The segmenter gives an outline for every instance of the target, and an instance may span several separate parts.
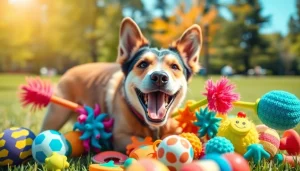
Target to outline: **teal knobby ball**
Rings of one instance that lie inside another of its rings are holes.
[[[262,122],[263,123],[269,127],[278,130],[285,130],[293,128],[297,126],[297,125],[300,121],[300,101],[295,95],[285,91],[274,90],[269,92],[263,96],[261,98],[258,103],[258,107],[257,110],[258,116]]]
[[[230,153],[234,152],[234,147],[230,140],[227,139],[223,137],[215,137],[211,139],[206,143],[205,150],[205,154],[217,153],[219,154]]]

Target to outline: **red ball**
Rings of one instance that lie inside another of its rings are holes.
[[[241,155],[237,153],[225,153],[227,154],[223,154],[223,156],[230,164],[232,168],[232,171],[237,171],[241,170],[242,167],[243,171],[250,171],[250,167],[248,161]]]

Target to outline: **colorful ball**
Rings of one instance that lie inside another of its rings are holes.
[[[203,157],[202,160],[211,160],[215,161],[218,165],[220,169],[220,171],[231,171],[232,169],[230,164],[229,161],[228,161],[221,155],[214,153],[216,154],[208,154]]]
[[[79,139],[81,138],[79,137],[83,134],[82,133],[78,131],[71,131],[64,134],[64,136],[66,139],[68,143],[69,147],[70,151],[69,149],[70,154],[68,154],[72,157],[79,157],[85,153],[85,149],[83,145],[83,141]]]
[[[53,152],[57,152],[59,154],[64,155],[69,154],[67,141],[63,135],[57,131],[53,130],[46,130],[48,131],[41,132],[35,139],[32,146],[32,153],[33,157],[38,163],[42,164],[44,163],[46,158],[51,156]]]
[[[272,157],[276,155],[278,151],[280,143],[280,137],[276,130],[270,128],[264,125],[257,125],[256,128],[259,134],[259,138],[260,142],[259,143],[263,145],[264,148],[271,156]]]
[[[201,155],[202,151],[202,144],[200,140],[197,136],[196,134],[192,133],[183,133],[178,136],[180,136],[187,139],[191,144],[194,152],[194,159],[199,159]]]
[[[241,169],[241,167],[243,171],[250,171],[250,167],[248,161],[241,155],[237,153],[225,153],[227,154],[223,154],[223,157],[230,163],[232,170],[233,171],[240,171]]]
[[[280,130],[287,130],[296,127],[300,122],[300,101],[295,95],[285,91],[274,90],[267,93],[263,96],[261,98],[258,103],[257,112],[260,119],[265,125],[273,129]]]
[[[126,171],[169,171],[169,169],[161,162],[157,160],[149,158],[143,158],[145,159],[141,159],[134,162],[129,166],[126,169]]]
[[[27,162],[32,156],[32,142],[33,142],[35,138],[35,134],[30,130],[26,128],[20,127],[14,127],[4,130],[0,135],[0,166],[13,165],[18,165]]]
[[[226,153],[230,153],[234,152],[234,147],[232,143],[227,139],[223,137],[215,137],[211,139],[206,143],[205,152],[206,154],[215,153],[222,154]]]
[[[194,155],[193,149],[192,146],[188,140],[184,138],[177,135],[172,135],[167,137],[162,140],[157,140],[153,145],[157,154],[157,159],[166,165],[170,171],[178,171],[182,164],[191,163],[193,159]],[[156,148],[157,143],[160,143],[157,148],[157,151]]]
[[[220,167],[219,167],[218,163],[214,162],[216,161],[210,160],[200,160],[196,161],[196,160],[191,163],[190,163],[183,165],[181,169],[179,170],[182,171],[221,171]]]

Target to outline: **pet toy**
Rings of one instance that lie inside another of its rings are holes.
[[[264,149],[269,153],[271,157],[274,157],[275,154],[277,154],[279,147],[280,142],[280,138],[276,130],[266,127],[268,126],[262,125],[257,125],[256,128],[259,134],[259,143],[263,145]]]
[[[106,152],[102,152],[92,157],[92,161],[99,164],[103,164],[109,162],[110,160],[114,161],[115,166],[116,165],[120,165],[120,166],[124,164],[124,163],[128,157],[128,156],[125,155],[119,152],[113,151],[104,151]]]
[[[158,171],[173,171],[171,170],[170,170],[161,162],[157,160],[149,158],[145,158],[143,159],[137,160],[133,162],[127,167],[126,166],[126,171]]]
[[[193,133],[182,133],[178,136],[180,136],[187,139],[191,144],[194,152],[194,159],[199,159],[202,151],[202,144],[199,138]]]
[[[254,163],[257,164],[263,159],[263,158],[268,159],[270,158],[270,154],[266,151],[264,150],[263,145],[259,144],[252,144],[247,147],[247,151],[244,155],[244,158],[248,160],[253,159]]]
[[[219,166],[218,163],[212,160],[194,160],[193,162],[186,164],[184,164],[180,170],[181,171],[221,171]]]
[[[246,171],[250,171],[250,167],[248,161],[241,155],[237,153],[228,153],[221,155],[230,163],[232,171],[239,171],[241,170]]]
[[[36,137],[33,142],[32,147],[32,153],[34,160],[41,164],[44,164],[46,158],[51,156],[53,152],[57,152],[59,154],[64,155],[66,156],[69,152],[67,141],[63,135],[57,131],[53,130],[49,130],[42,132],[36,136]]]
[[[198,112],[196,112],[197,121],[193,124],[199,127],[200,127],[199,132],[198,132],[201,138],[202,137],[206,135],[210,138],[214,138],[217,133],[220,123],[222,119],[216,117],[216,113],[208,110],[208,107],[204,108],[206,109],[200,109],[200,111]]]
[[[238,101],[239,97],[238,95],[232,92],[235,86],[231,85],[226,85],[229,81],[224,77],[214,85],[210,79],[206,84],[206,88],[207,92],[203,94],[208,96],[204,99],[197,102],[187,107],[192,111],[196,110],[195,109],[208,104],[209,109],[221,113],[227,113],[233,106],[238,107],[246,108],[254,110],[257,115],[262,122],[269,127],[278,130],[286,130],[295,127],[300,121],[300,100],[294,95],[288,92],[276,90],[268,92],[259,99],[257,99],[255,103],[250,102]],[[172,115],[173,117],[178,115],[178,111]]]
[[[53,152],[52,155],[51,155],[45,159],[45,166],[48,170],[53,171],[60,171],[65,169],[69,167],[69,163],[67,161],[67,157],[63,155],[59,154],[55,152]]]
[[[177,120],[179,124],[178,126],[182,128],[182,132],[196,133],[194,134],[196,134],[199,128],[193,124],[196,119],[195,112],[190,110],[189,107],[191,105],[196,101],[188,100],[186,103],[184,108],[182,109],[178,109],[179,116],[178,114],[175,118],[175,120]]]
[[[282,150],[286,150],[286,152],[290,155],[299,155],[300,153],[300,137],[298,133],[294,130],[290,129],[290,130],[285,131],[281,140],[280,139],[280,144],[279,149]]]
[[[50,102],[63,106],[72,110],[76,112],[81,111],[84,107],[78,104],[64,99],[54,95],[53,93],[53,89],[51,85],[50,81],[45,80],[41,80],[41,79],[37,77],[38,78],[26,78],[27,85],[21,85],[20,88],[22,90],[21,95],[21,100],[22,104],[24,107],[30,104],[32,104],[31,110],[35,111],[36,109],[40,109],[47,106]]]
[[[229,162],[222,156],[218,154],[207,154],[209,155],[205,155],[201,160],[197,161],[193,161],[192,163],[186,164],[182,167],[180,171],[189,171],[202,170],[206,170],[223,171],[227,171],[231,170],[231,167]]]
[[[3,131],[0,135],[0,166],[13,165],[18,165],[24,163],[30,159],[31,159],[32,155],[31,148],[32,150],[32,143],[35,138],[35,134],[30,130],[26,128],[20,127],[13,127]]]
[[[274,161],[277,165],[278,164],[286,163],[292,166],[293,167],[297,165],[300,165],[300,156],[289,156],[282,154],[276,154],[274,157]]]
[[[215,137],[211,139],[206,143],[205,150],[205,154],[209,154],[214,153],[221,154],[234,152],[234,147],[232,143],[227,139],[223,137]]]
[[[129,155],[130,158],[134,158],[134,159],[138,160],[142,158],[152,158],[156,159],[156,155],[154,149],[153,150],[153,145],[145,145],[147,146],[142,146],[134,149]]]
[[[84,141],[84,146],[89,152],[90,148],[90,144],[89,141],[91,142],[91,146],[99,150],[102,149],[102,145],[107,148],[110,148],[110,143],[109,139],[112,137],[112,133],[105,130],[109,129],[112,125],[112,119],[104,120],[107,118],[108,114],[104,114],[104,113],[95,115],[94,111],[91,107],[87,106],[85,106],[85,110],[86,110],[88,115],[84,122],[79,123],[79,121],[74,124],[74,130],[78,130],[77,129],[83,133],[80,137],[80,139]]]
[[[112,161],[106,162],[108,163],[98,164],[91,164],[89,167],[89,171],[124,171],[124,170],[121,166],[117,165],[114,164],[114,161],[110,160]]]
[[[153,144],[152,139],[151,137],[146,137],[143,141],[139,141],[137,137],[133,136],[131,137],[132,143],[126,146],[127,151],[126,152],[127,155],[131,155],[130,154],[133,150],[142,146],[151,145]]]
[[[157,159],[163,163],[167,166],[169,170],[174,171],[178,171],[183,164],[190,163],[192,162],[194,155],[194,154],[192,146],[188,140],[184,138],[177,135],[166,136],[163,140],[156,140],[153,144],[154,151],[157,153]]]
[[[195,103],[187,106],[188,108],[191,112],[196,110],[196,109],[208,104],[208,106],[209,110],[225,114],[233,107],[232,103],[237,101],[238,99],[239,101],[239,94],[233,92],[234,88],[235,90],[235,85],[231,84],[228,84],[229,80],[225,77],[222,77],[220,81],[217,81],[214,85],[212,80],[208,80],[205,85],[206,92],[202,94],[206,96],[206,98]],[[176,112],[171,116],[176,116],[180,113]]]
[[[79,139],[81,138],[79,137],[83,134],[82,133],[78,131],[70,131],[64,134],[65,139],[66,138],[69,148],[70,155],[67,156],[75,157],[79,157],[85,153],[85,149],[83,145],[83,141]]]

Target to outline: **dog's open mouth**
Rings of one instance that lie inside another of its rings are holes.
[[[175,98],[178,93],[178,92],[173,95],[169,95],[163,92],[159,91],[148,93],[143,93],[138,89],[137,88],[135,89],[140,102],[144,109],[148,120],[152,122],[156,122],[158,123],[164,121],[167,112],[170,107],[174,101]]]

